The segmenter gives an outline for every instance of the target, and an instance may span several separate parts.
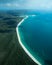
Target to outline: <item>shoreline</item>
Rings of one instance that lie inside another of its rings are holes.
[[[19,43],[28,56],[36,63],[39,65],[43,65],[30,53],[30,52],[23,44],[21,40],[20,35],[18,29],[18,28],[24,21],[25,20],[30,16],[27,16],[23,19],[22,19],[21,23],[20,21],[16,28],[17,35]],[[37,15],[33,15],[31,16],[35,16]]]

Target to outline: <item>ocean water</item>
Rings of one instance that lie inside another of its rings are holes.
[[[45,62],[45,65],[48,64],[48,65],[52,65],[52,14],[45,14],[43,15],[43,14],[42,15],[30,16],[26,20],[23,21],[23,23],[18,28],[19,28],[19,32],[20,32],[20,38],[21,38],[22,42],[26,46],[26,48],[28,48],[29,50],[32,54],[35,57],[36,56],[37,59],[38,59],[38,62],[40,60],[41,63],[41,60],[43,60]],[[40,59],[42,59],[40,60]]]

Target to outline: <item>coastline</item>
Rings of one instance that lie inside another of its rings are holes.
[[[36,63],[39,65],[42,65],[31,53],[23,44],[21,40],[18,28],[24,21],[24,20],[28,18],[28,16],[27,16],[23,19],[22,20],[22,21],[17,25],[16,30],[19,43],[28,56]],[[31,16],[35,16],[37,15],[33,15]]]

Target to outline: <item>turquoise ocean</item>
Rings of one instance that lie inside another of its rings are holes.
[[[29,16],[28,17],[25,21],[24,19],[23,23],[18,27],[19,31],[21,40],[24,45],[25,47],[26,45],[26,47],[31,53],[34,57],[38,59],[38,61],[40,61],[43,65],[43,60],[45,63],[45,65],[47,64],[50,65],[52,64],[52,14],[38,14],[40,15],[32,16],[31,15]]]

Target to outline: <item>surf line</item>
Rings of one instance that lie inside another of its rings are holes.
[[[21,40],[18,28],[24,21],[25,20],[30,16],[27,16],[23,19],[22,19],[21,23],[20,21],[16,28],[17,35],[19,43],[28,56],[36,63],[39,65],[43,65],[29,52],[31,51],[28,51],[28,50],[23,44]],[[33,15],[31,16],[35,16],[37,15]]]

